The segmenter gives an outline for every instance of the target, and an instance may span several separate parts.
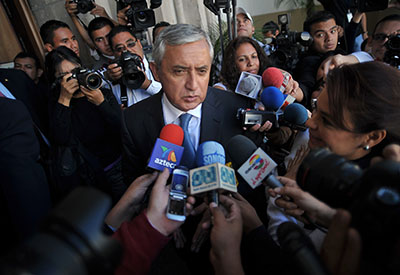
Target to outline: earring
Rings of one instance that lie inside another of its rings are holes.
[[[369,145],[367,145],[362,148],[367,151],[370,149]]]

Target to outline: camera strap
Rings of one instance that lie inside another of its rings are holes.
[[[120,93],[121,91],[120,96],[121,103],[125,109],[126,107],[127,109],[128,105],[127,89],[126,86],[122,83],[120,83]]]

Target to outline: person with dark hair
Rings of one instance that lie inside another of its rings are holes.
[[[358,64],[340,66],[330,71],[322,91],[317,100],[316,108],[313,113],[311,118],[307,120],[306,125],[309,129],[309,138],[308,145],[310,149],[321,148],[327,148],[333,153],[338,155],[357,164],[362,170],[370,167],[372,158],[383,155],[383,150],[388,144],[400,142],[400,127],[399,123],[400,117],[400,71],[380,62],[367,62]],[[275,230],[282,221],[287,219],[283,217],[283,212],[278,207],[283,205],[278,203],[269,202],[268,213],[271,218],[269,232],[275,236]]]
[[[111,91],[103,88],[91,90],[79,84],[77,79],[73,77],[72,71],[82,65],[78,56],[68,48],[62,46],[49,53],[46,57],[46,71],[52,86],[52,93],[53,97],[50,103],[50,129],[53,142],[58,149],[64,149],[64,153],[57,155],[62,158],[58,160],[63,165],[68,165],[62,162],[65,158],[65,147],[74,157],[71,161],[77,164],[75,175],[62,178],[60,174],[60,180],[66,182],[59,183],[61,196],[68,192],[74,187],[81,184],[92,185],[112,195],[114,201],[118,200],[125,190],[125,186],[122,182],[120,166],[121,144],[120,138],[121,116],[121,111]]]
[[[214,87],[219,89],[226,90],[235,91],[237,85],[241,74],[243,71],[255,74],[262,75],[265,69],[271,66],[270,61],[263,50],[258,44],[257,42],[250,38],[245,36],[241,36],[234,39],[235,40],[230,41],[225,50],[225,54],[222,65],[221,74],[221,82],[215,84]]]
[[[386,16],[379,21],[376,24],[372,35],[368,38],[368,42],[366,46],[370,49],[369,53],[362,51],[353,53],[349,55],[343,55],[339,54],[332,57],[326,60],[323,65],[326,73],[330,69],[343,64],[352,64],[362,62],[366,62],[375,60],[380,61],[384,61],[384,57],[387,50],[385,44],[388,40],[390,36],[396,35],[400,34],[400,14],[392,14],[387,16]]]
[[[277,24],[273,21],[268,21],[263,25],[262,30],[263,35],[267,38],[276,38],[276,37],[279,33],[279,28],[278,24]]]
[[[311,104],[310,99],[312,91],[314,91],[316,84],[316,77],[319,66],[326,57],[327,56],[332,55],[337,52],[338,38],[338,27],[336,23],[334,15],[326,11],[320,11],[310,16],[304,23],[303,26],[304,31],[308,31],[313,39],[313,42],[308,51],[299,60],[293,73],[295,78],[298,82],[304,96],[301,103],[309,109]]]
[[[232,31],[233,29],[233,24],[235,24],[236,22],[237,37],[247,37],[253,39],[264,51],[266,55],[270,55],[270,49],[269,45],[265,45],[260,41],[254,38],[253,35],[255,32],[255,28],[253,24],[254,22],[252,17],[244,8],[240,7],[236,7],[236,18],[232,22]],[[223,57],[222,52],[218,52],[214,57],[212,65],[213,66],[211,74],[212,84],[214,84],[219,81],[220,76],[222,67]]]
[[[152,32],[153,42],[154,43],[156,38],[161,31],[166,27],[170,25],[170,23],[163,21],[161,21],[156,24],[155,25]]]
[[[115,26],[108,35],[109,44],[113,51],[117,61],[125,51],[138,56],[140,59],[143,67],[138,69],[143,71],[145,78],[140,88],[136,89],[131,88],[122,83],[122,79],[124,72],[121,66],[117,63],[113,63],[108,66],[107,70],[104,74],[107,79],[113,81],[113,84],[111,88],[118,102],[125,107],[128,107],[148,97],[157,93],[161,90],[161,83],[157,82],[154,78],[148,62],[144,54],[142,45],[140,41],[129,27],[125,26]]]
[[[43,70],[40,66],[40,64],[39,60],[36,55],[30,53],[24,52],[20,52],[15,56],[14,61],[14,69],[22,70],[23,71],[37,84],[39,83],[39,79],[42,75],[43,74]]]
[[[39,60],[36,55],[26,52],[21,52],[15,56],[14,61],[14,69],[21,70],[25,72],[34,83],[37,91],[35,97],[38,97],[34,100],[38,103],[38,109],[41,114],[44,125],[46,125],[45,129],[47,130],[48,122],[48,102],[50,94],[49,87],[47,81],[41,77],[43,73]],[[30,93],[34,93],[31,89]]]
[[[89,13],[95,16],[99,16],[90,21],[87,27],[85,25],[78,17],[77,13],[78,13],[77,3],[73,1],[66,0],[65,4],[65,8],[81,37],[89,47],[91,51],[91,55],[95,62],[92,68],[96,70],[104,68],[112,61],[114,57],[111,49],[108,44],[107,36],[110,31],[117,23],[111,19],[104,8],[98,4],[93,2],[95,7]]]
[[[97,51],[98,55],[98,59],[95,63],[93,67],[94,70],[105,68],[111,63],[114,58],[113,52],[109,44],[108,35],[114,26],[113,22],[107,18],[103,17],[97,17],[90,22],[88,26],[88,33],[94,46]]]
[[[44,46],[47,52],[50,52],[60,46],[64,46],[70,49],[79,57],[80,52],[79,49],[79,45],[75,35],[71,31],[70,27],[66,23],[56,20],[49,20],[44,23],[40,28],[40,34],[44,44]]]

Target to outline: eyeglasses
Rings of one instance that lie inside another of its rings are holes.
[[[372,36],[373,40],[379,41],[381,42],[385,40],[385,39],[390,37],[391,36],[383,33],[378,33],[376,34],[375,34]]]
[[[135,47],[137,43],[137,39],[136,41],[130,41],[125,45],[127,46],[123,45],[118,45],[114,50],[117,52],[121,53],[125,51],[127,51],[128,48],[131,49]]]

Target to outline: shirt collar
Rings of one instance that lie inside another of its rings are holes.
[[[165,125],[176,122],[180,115],[184,113],[188,113],[195,117],[199,119],[201,118],[201,111],[202,103],[199,104],[196,108],[192,109],[187,112],[182,111],[175,107],[168,99],[165,93],[163,93],[162,102],[164,118]]]

